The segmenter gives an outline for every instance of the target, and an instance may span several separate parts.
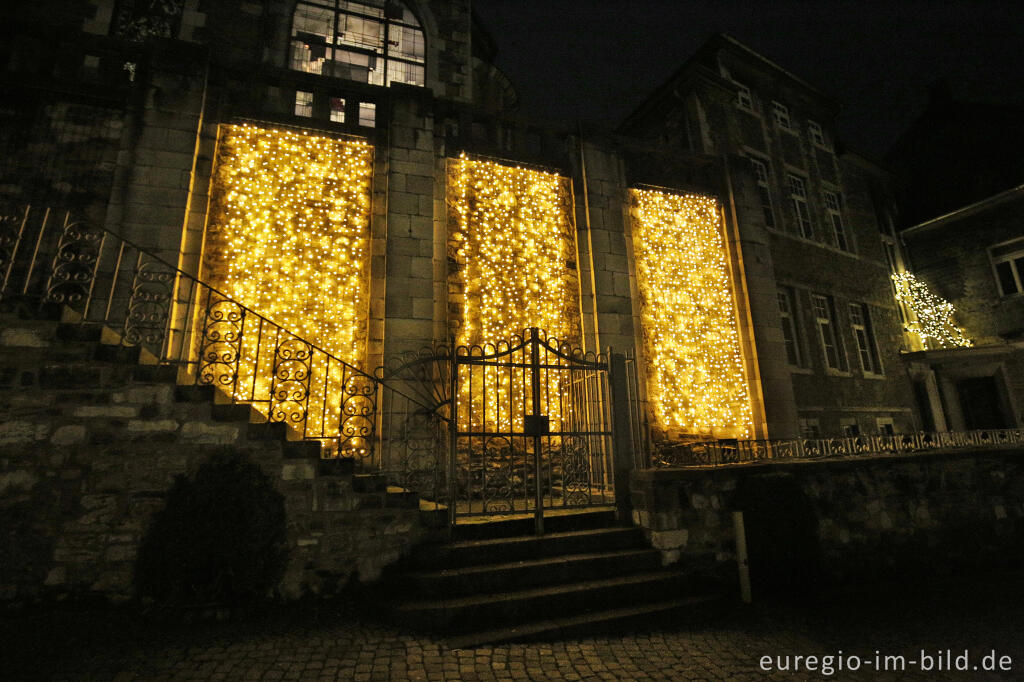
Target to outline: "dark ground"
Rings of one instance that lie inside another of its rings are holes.
[[[770,598],[699,624],[653,623],[642,631],[549,642],[498,645],[472,650],[447,650],[439,640],[383,624],[350,601],[314,607],[292,607],[228,622],[170,624],[124,612],[55,605],[4,615],[0,628],[0,678],[7,680],[247,680],[264,679],[359,680],[682,679],[1024,679],[1024,573],[1004,573],[966,580],[914,583],[848,598],[827,597],[802,605]],[[820,660],[815,671],[764,673],[758,666],[763,655],[840,655],[864,658],[860,672],[822,675]],[[920,671],[920,650],[933,655],[950,648],[953,658],[968,650],[977,671]],[[876,650],[881,656],[903,654],[908,662],[904,672],[879,673],[873,668]],[[1008,672],[985,672],[979,667],[990,652],[1012,659]]]

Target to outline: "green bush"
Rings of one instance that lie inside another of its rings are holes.
[[[286,523],[283,498],[274,488],[272,483],[246,455],[235,450],[226,450],[214,454],[200,466],[192,479],[179,474],[169,491],[165,508],[156,513],[140,548],[136,572],[137,595],[168,606],[206,604],[237,605],[266,597],[281,579],[287,562]]]

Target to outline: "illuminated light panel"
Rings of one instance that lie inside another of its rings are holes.
[[[359,368],[364,365],[366,336],[370,242],[370,188],[372,173],[372,148],[368,143],[244,125],[232,125],[222,128],[205,249],[207,276],[212,286],[266,318],[334,356]],[[258,349],[254,328],[247,326],[242,350],[236,399],[245,400],[254,381],[258,395],[269,390],[275,339],[264,330]],[[327,387],[326,422],[338,421],[340,387]],[[325,378],[326,369],[313,367],[310,394],[323,396],[323,382],[338,383],[339,377]],[[307,418],[320,425],[324,410],[311,399]]]
[[[749,438],[752,433],[752,408],[741,356],[735,309],[722,234],[722,217],[715,198],[691,194],[681,195],[634,189],[632,193],[635,210],[633,242],[641,304],[641,319],[648,374],[648,393],[656,422],[663,428],[693,434]]]
[[[972,346],[972,342],[965,336],[964,331],[952,322],[954,307],[949,301],[932,293],[926,283],[916,278],[912,273],[904,272],[890,275],[895,284],[897,300],[905,304],[914,315],[915,319],[905,324],[905,331],[918,335],[925,350],[937,348],[968,347]]]
[[[571,216],[571,190],[567,179],[551,173],[468,158],[464,155],[451,163],[448,187],[454,225],[448,243],[460,268],[459,273],[463,290],[462,323],[455,338],[460,346],[496,344],[535,326],[560,342],[580,345],[579,283],[576,268],[575,228]],[[473,384],[497,388],[491,395],[501,405],[524,403],[531,412],[528,377],[524,382],[521,370],[500,373],[490,370]],[[560,430],[560,372],[546,372],[548,385],[542,390],[543,402],[538,412],[549,416],[552,430]],[[512,417],[491,407],[488,400],[488,429],[522,430],[522,416],[517,409]],[[470,401],[468,380],[463,382],[460,403]],[[483,414],[482,406],[474,406],[474,415]]]

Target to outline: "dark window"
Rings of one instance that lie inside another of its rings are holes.
[[[752,157],[750,160],[755,173],[761,203],[766,226],[770,228],[775,228],[774,214],[770,189],[770,172],[766,163]]]
[[[778,291],[778,300],[788,364],[795,366],[801,366],[801,353],[794,311],[795,311],[793,290],[785,287]]]
[[[795,217],[801,236],[808,239],[813,238],[814,233],[806,198],[806,192],[804,180],[798,176],[791,174],[787,174],[791,203],[793,208]]]

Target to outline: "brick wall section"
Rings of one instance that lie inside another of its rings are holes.
[[[409,4],[420,15],[427,38],[428,55],[427,64],[427,86],[439,97],[468,102],[472,97],[470,1],[466,0],[421,0],[414,2],[410,0]]]
[[[0,601],[24,601],[46,596],[100,596],[118,602],[132,597],[134,561],[152,515],[160,508],[175,476],[193,472],[212,451],[229,446],[248,452],[285,498],[290,559],[278,592],[286,599],[335,591],[351,580],[371,581],[427,534],[415,494],[387,492],[383,476],[352,476],[352,467],[333,461],[321,462],[309,443],[285,442],[283,424],[251,423],[255,416],[244,406],[215,404],[210,392],[176,387],[173,376],[156,367],[139,367],[128,350],[79,340],[62,328],[62,341],[54,323],[5,320],[0,338],[0,405],[7,417],[0,425],[0,516],[5,533],[0,549]]]
[[[411,350],[419,350],[434,338],[435,293],[438,271],[436,260],[444,260],[444,242],[435,240],[435,188],[437,168],[434,146],[433,115],[417,88],[395,86],[388,149],[378,151],[388,157],[387,194],[387,220],[384,355],[390,357]]]
[[[200,215],[190,216],[189,210],[205,214],[205,201],[190,202],[205,91],[205,56],[204,51],[180,43],[154,52],[147,73],[139,74],[142,103],[128,132],[118,160],[117,173],[107,218],[107,227],[173,263],[177,263],[186,222],[194,231]],[[206,191],[201,182],[197,189]]]
[[[590,232],[588,240],[582,173],[574,178],[577,230],[577,244],[580,255],[579,273],[583,297],[583,313],[590,318],[583,328],[588,331],[587,349],[603,353],[609,346],[616,352],[635,352],[637,339],[632,302],[636,287],[629,237],[626,182],[622,161],[615,153],[591,144],[584,144]],[[592,334],[596,314],[596,335]]]
[[[631,482],[635,523],[644,529],[654,546],[662,550],[665,560],[714,566],[724,574],[734,571],[736,554],[732,512],[743,511],[752,565],[758,565],[757,548],[770,540],[782,549],[792,548],[792,562],[815,562],[824,577],[840,583],[919,570],[946,571],[972,564],[991,566],[1024,557],[1024,450],[1000,449],[853,458],[819,461],[763,463],[714,468],[644,470],[635,472]],[[775,570],[800,569],[776,563]]]
[[[1024,191],[1016,199],[960,219],[949,221],[933,229],[908,234],[905,238],[915,273],[929,284],[931,289],[954,304],[956,321],[976,345],[1000,344],[1006,341],[1001,335],[1024,331],[1024,295],[1000,297],[995,275],[987,248],[1024,235]]]

